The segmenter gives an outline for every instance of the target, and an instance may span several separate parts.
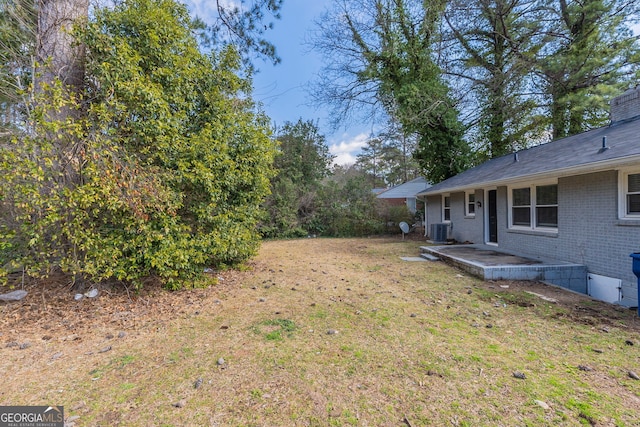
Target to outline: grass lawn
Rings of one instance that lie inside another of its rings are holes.
[[[406,262],[400,256],[417,256],[421,242],[397,239],[312,239],[264,242],[258,257],[245,270],[212,274],[217,283],[208,288],[169,293],[151,284],[139,293],[101,287],[98,298],[75,301],[66,284],[52,281],[46,289],[33,287],[23,302],[0,304],[0,405],[63,405],[70,426],[553,426],[559,425],[640,426],[640,381],[631,377],[640,371],[640,323],[634,311],[619,308],[540,284],[517,282],[484,282],[440,262]],[[555,296],[558,302],[547,301],[526,291]]]

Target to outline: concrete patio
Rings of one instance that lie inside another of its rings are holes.
[[[426,258],[436,257],[444,261],[485,280],[532,280],[545,282],[585,294],[587,293],[587,271],[586,266],[572,263],[548,259],[530,257],[503,250],[493,246],[472,244],[472,245],[421,246],[421,255]]]

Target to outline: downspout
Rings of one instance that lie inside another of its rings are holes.
[[[426,196],[423,200],[424,210],[424,220],[423,224],[424,224],[423,228],[424,230],[424,237],[427,237],[428,234],[427,229],[427,201]]]
[[[424,233],[424,237],[426,237],[428,236],[427,225],[427,197],[421,198],[415,197],[418,199],[422,201],[423,202],[424,210],[424,218],[423,223]]]

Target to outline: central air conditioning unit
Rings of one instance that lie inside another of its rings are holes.
[[[432,224],[431,223],[430,237],[433,242],[447,242],[448,236],[448,230],[449,224],[445,223],[436,223]]]

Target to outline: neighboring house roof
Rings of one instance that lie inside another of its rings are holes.
[[[494,185],[504,185],[512,182],[565,176],[610,169],[630,164],[640,164],[640,116],[633,119],[614,123],[609,126],[596,129],[533,147],[514,153],[490,160],[439,183],[418,194],[424,196]]]
[[[377,195],[377,198],[386,199],[393,199],[414,198],[418,193],[427,189],[431,186],[422,176],[407,182],[391,188]]]

